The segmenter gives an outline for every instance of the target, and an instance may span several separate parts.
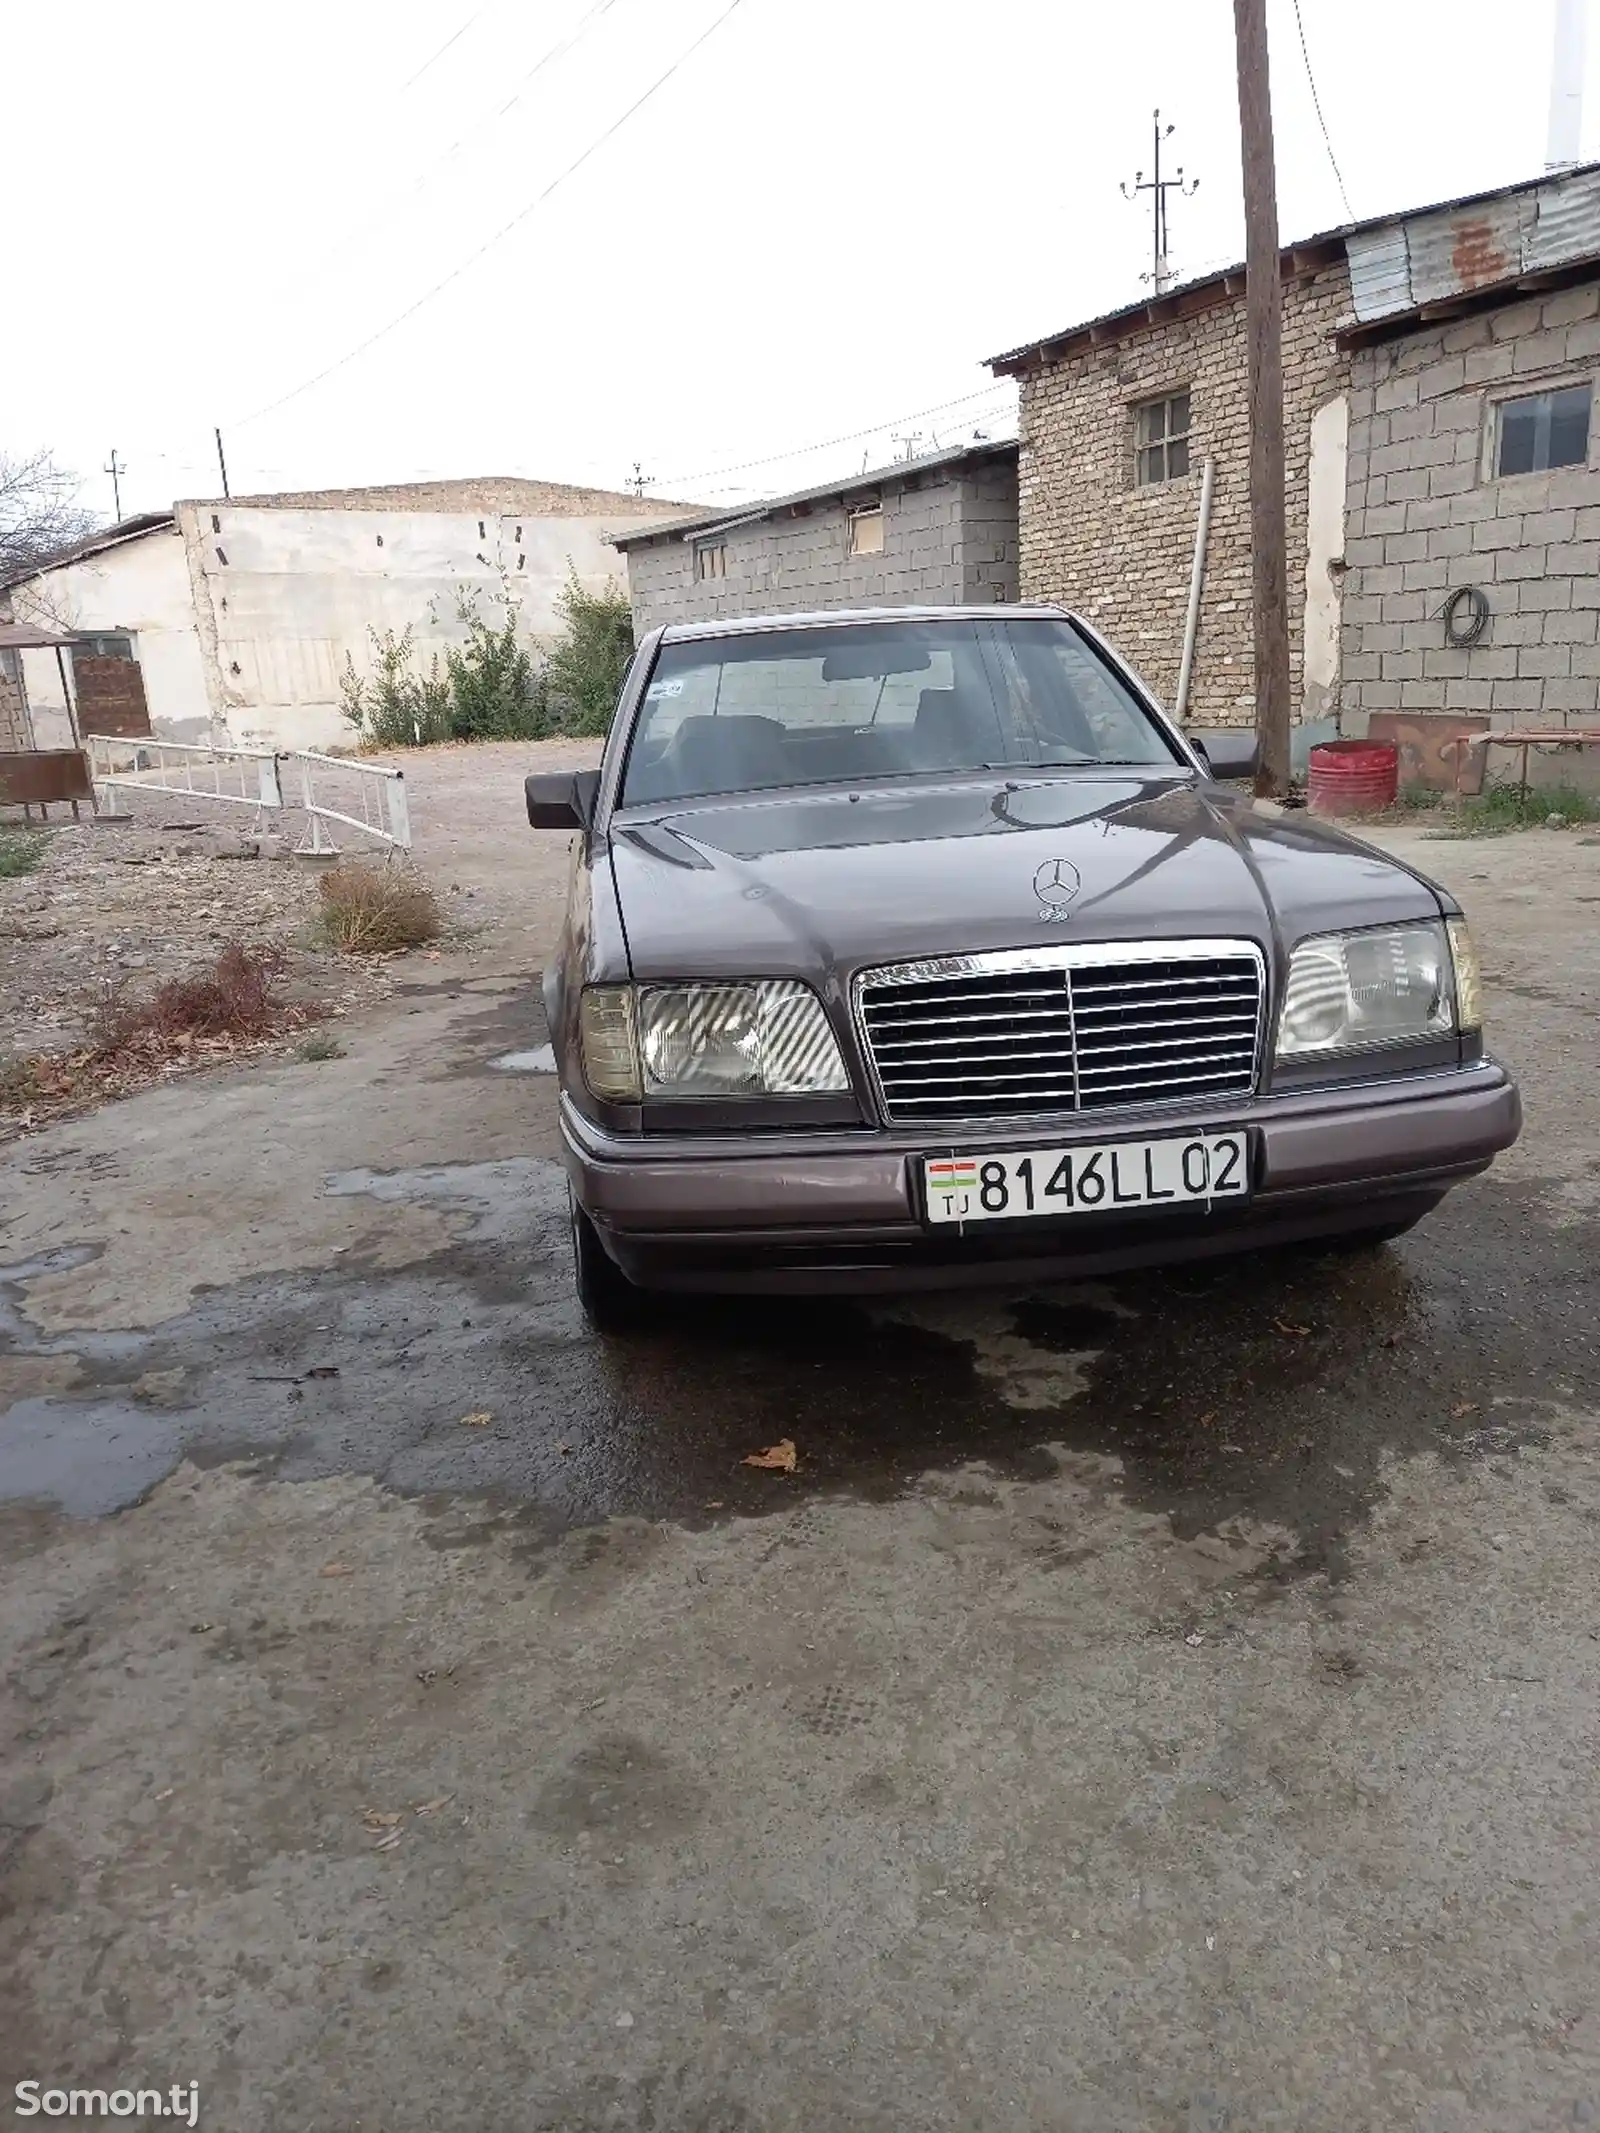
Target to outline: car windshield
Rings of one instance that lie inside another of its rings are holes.
[[[1181,759],[1130,689],[1082,635],[1064,619],[951,619],[802,627],[665,643],[659,653],[634,730],[621,795],[622,805],[655,804],[733,792],[948,772],[1108,765],[1170,766]]]

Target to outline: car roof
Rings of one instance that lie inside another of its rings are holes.
[[[1068,609],[1047,604],[990,603],[964,606],[940,605],[834,609],[823,611],[715,618],[668,624],[663,630],[663,644],[781,630],[827,628],[858,625],[1009,619],[1071,620]]]

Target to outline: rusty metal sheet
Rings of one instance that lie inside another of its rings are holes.
[[[51,802],[93,800],[93,789],[86,755],[80,750],[50,750],[0,753],[0,806],[42,806]]]
[[[1524,246],[1534,222],[1535,201],[1531,194],[1484,201],[1465,209],[1407,219],[1405,226],[1413,303],[1421,306],[1513,281],[1524,269]]]
[[[1484,751],[1480,748],[1456,750],[1447,744],[1459,737],[1489,730],[1489,717],[1476,715],[1373,713],[1369,720],[1367,738],[1395,744],[1399,752],[1399,786],[1459,792],[1474,797],[1482,791],[1484,772]],[[1457,755],[1461,760],[1459,789],[1457,785]]]
[[[1472,202],[1433,209],[1349,234],[1346,240],[1356,318],[1372,322],[1490,288],[1510,287],[1526,274],[1550,272],[1600,255],[1600,171],[1586,171]]]

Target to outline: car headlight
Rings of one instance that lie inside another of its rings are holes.
[[[850,1087],[842,1055],[819,999],[806,985],[792,979],[668,986],[588,988],[582,998],[584,1076],[594,1094],[614,1100],[633,1101],[652,1096],[703,1098],[845,1092]]]
[[[1460,1026],[1457,1004],[1461,965],[1452,955],[1453,940],[1441,923],[1421,923],[1327,935],[1304,940],[1293,950],[1278,1026],[1276,1056],[1284,1061],[1450,1037]],[[1475,986],[1475,965],[1469,965],[1469,986]]]

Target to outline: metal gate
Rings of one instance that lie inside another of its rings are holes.
[[[96,789],[108,792],[142,792],[218,801],[255,810],[257,828],[264,827],[267,814],[298,810],[306,816],[306,830],[296,850],[314,854],[338,852],[326,825],[339,824],[390,848],[410,850],[412,838],[403,772],[391,767],[309,751],[279,751],[202,743],[186,744],[97,733],[84,736]]]

